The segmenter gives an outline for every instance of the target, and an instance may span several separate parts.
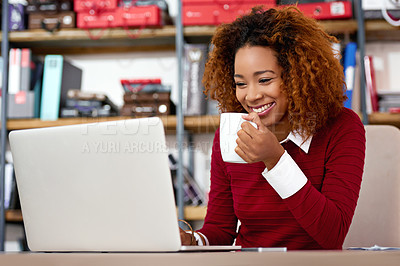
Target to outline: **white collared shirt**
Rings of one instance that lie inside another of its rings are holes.
[[[303,187],[307,183],[307,178],[297,164],[287,152],[286,149],[284,153],[278,162],[271,170],[265,169],[262,174],[264,177],[280,196],[283,199],[287,198],[293,195]],[[312,139],[312,135],[305,141],[298,133],[290,132],[286,139],[280,142],[281,144],[286,142],[290,140],[291,141],[302,149],[306,153],[308,153]]]

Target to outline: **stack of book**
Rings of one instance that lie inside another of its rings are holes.
[[[169,115],[175,113],[175,107],[170,98],[171,87],[161,84],[161,79],[136,79],[134,80],[121,80],[121,83],[124,90],[124,104],[120,113],[124,116],[144,116]]]
[[[382,112],[396,113],[400,113],[400,92],[379,92],[379,111]]]
[[[79,90],[69,90],[67,94],[66,104],[61,110],[61,117],[104,117],[115,116],[119,114],[118,108],[105,94],[97,93],[84,92]]]

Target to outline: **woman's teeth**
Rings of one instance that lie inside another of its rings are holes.
[[[253,111],[257,113],[260,113],[271,107],[273,104],[274,103],[270,103],[268,104],[263,106],[259,108],[252,108]]]

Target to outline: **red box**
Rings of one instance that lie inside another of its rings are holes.
[[[108,10],[113,10],[117,8],[117,0],[74,0],[74,11],[77,12],[89,12],[92,14]]]
[[[135,6],[127,8],[122,7],[118,8],[117,12],[120,18],[122,24],[120,26],[136,27],[141,26],[161,26],[163,23],[161,14],[161,10],[158,6],[154,5],[149,5],[147,6]]]
[[[267,0],[269,1],[245,0],[228,1],[214,0],[184,0],[182,4],[182,15],[183,25],[218,25],[218,24],[231,22],[239,16],[243,15],[250,12],[251,8],[258,5],[262,5],[266,8],[276,7],[275,1]]]
[[[155,5],[150,5],[148,6],[137,6],[128,8],[120,7],[113,10],[105,11],[100,12],[92,14],[88,12],[83,12],[77,13],[77,28],[101,28],[124,27],[137,27],[158,26],[162,25],[161,12],[160,8]]]
[[[326,2],[306,3],[298,4],[297,7],[306,15],[314,18],[320,20],[343,19],[348,19],[352,18],[353,14],[351,1],[337,1],[335,2]]]
[[[118,27],[123,24],[122,23],[121,17],[119,13],[118,14],[116,10],[110,10],[112,11],[107,11],[99,13],[91,14],[88,12],[82,13],[84,12],[77,13],[77,27],[86,29],[91,28],[107,28]]]

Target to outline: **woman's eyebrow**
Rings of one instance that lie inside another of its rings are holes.
[[[271,70],[264,70],[260,71],[257,71],[253,73],[253,76],[257,76],[265,73],[270,73],[275,74],[275,72]],[[243,78],[243,75],[239,74],[234,74],[234,77]]]
[[[261,70],[263,71],[258,71],[254,72],[253,76],[257,76],[265,73],[270,73],[274,74],[275,72],[271,70]]]

